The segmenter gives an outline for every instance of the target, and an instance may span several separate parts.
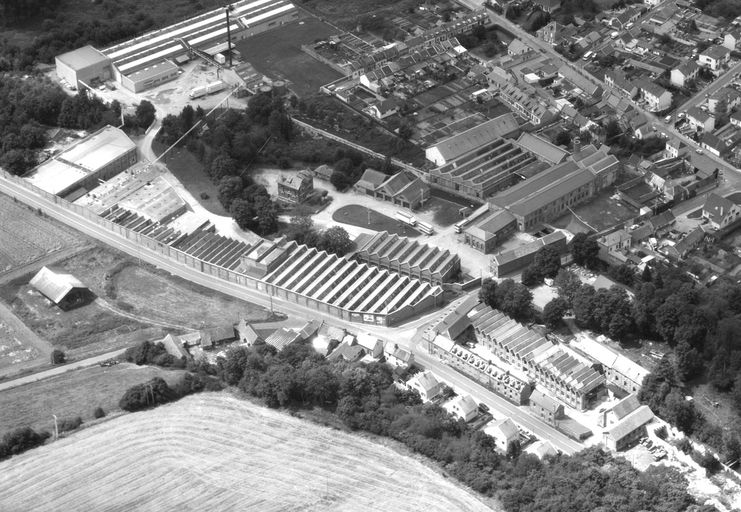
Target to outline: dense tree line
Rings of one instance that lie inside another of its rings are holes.
[[[728,20],[732,20],[741,14],[741,4],[736,0],[695,0],[695,6],[703,11],[703,13],[712,16],[724,18]]]
[[[37,432],[28,427],[18,428],[6,433],[0,441],[0,460],[22,453],[27,450],[31,449],[43,444],[45,440],[49,438],[51,434],[47,431]]]
[[[311,218],[302,216],[292,218],[286,237],[290,240],[296,241],[299,244],[304,244],[310,247],[314,247],[321,251],[325,251],[340,256],[344,256],[353,250],[355,246],[346,230],[340,226],[333,226],[322,231],[316,229]]]
[[[496,451],[493,439],[455,419],[439,406],[421,403],[418,394],[395,387],[392,370],[384,363],[367,364],[327,361],[307,343],[294,343],[279,352],[265,344],[231,349],[219,362],[219,374],[226,384],[236,386],[246,394],[262,399],[270,407],[312,408],[321,407],[336,414],[337,418],[350,428],[392,438],[444,466],[446,472],[478,492],[500,499],[506,510],[514,512],[567,511],[659,511],[674,512],[692,510],[695,501],[686,493],[686,481],[673,469],[654,467],[641,474],[625,460],[615,458],[595,447],[572,456],[561,455],[541,461],[531,455],[501,455]]]
[[[124,411],[132,412],[146,409],[177,400],[185,396],[205,390],[212,391],[222,388],[217,381],[204,374],[194,374],[187,372],[181,378],[173,387],[169,386],[165,380],[160,377],[156,377],[146,382],[132,386],[127,390],[119,401],[119,407]]]
[[[525,285],[516,282],[511,279],[506,279],[499,283],[490,278],[483,280],[479,295],[479,300],[494,309],[498,309],[507,315],[515,319],[522,321],[530,319],[532,312],[532,294]]]
[[[168,353],[162,342],[154,343],[150,341],[144,341],[134,346],[129,348],[124,352],[123,359],[137,365],[154,365],[164,367],[184,368],[187,362],[182,358],[177,358]]]

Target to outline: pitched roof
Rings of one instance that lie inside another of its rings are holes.
[[[614,413],[618,420],[621,420],[634,411],[638,409],[641,405],[635,393],[631,393],[623,399],[613,406],[612,411]]]
[[[732,201],[715,193],[711,193],[707,198],[705,203],[703,206],[703,214],[709,217],[710,220],[718,224],[721,224],[723,217],[736,205]]]
[[[531,48],[519,39],[515,38],[511,42],[508,47],[508,52],[512,54],[516,54],[525,53],[532,50]]]
[[[675,69],[684,75],[688,76],[694,73],[699,70],[699,66],[696,61],[692,60],[693,59],[688,59]]]
[[[541,158],[546,161],[552,164],[557,164],[563,161],[569,154],[569,152],[553,144],[542,138],[524,131],[516,141],[517,145]]]
[[[470,395],[461,395],[454,398],[450,403],[451,407],[454,405],[457,405],[465,415],[473,411],[477,410],[478,406],[477,404]]]
[[[732,51],[722,46],[718,45],[714,45],[709,47],[705,50],[699,53],[702,55],[712,58],[716,60],[721,59],[727,56]]]
[[[619,422],[606,431],[606,435],[610,437],[616,442],[624,438],[639,428],[653,420],[654,414],[648,406],[642,405]]]
[[[229,340],[233,340],[236,338],[235,333],[235,328],[231,325],[226,326],[222,326],[204,329],[200,330],[201,339],[200,343],[202,347],[209,347],[214,345],[215,343]]]
[[[531,404],[536,404],[542,408],[551,412],[555,414],[562,406],[555,400],[536,389],[531,394],[529,399]]]
[[[516,426],[510,418],[504,418],[502,420],[495,422],[487,427],[486,431],[495,437],[501,437],[507,440],[515,438],[515,439],[519,439],[519,432]]]
[[[250,344],[254,343],[261,338],[260,336],[250,324],[243,319],[242,318],[235,328],[238,333],[240,338],[244,341]]]
[[[49,299],[56,304],[62,301],[69,292],[76,288],[83,289],[88,288],[72,274],[53,271],[45,266],[31,279],[29,284]]]
[[[442,141],[438,142],[435,146],[446,161],[452,160],[469,152],[495,139],[514,132],[520,127],[514,117],[511,113],[507,113],[476,126]]]
[[[367,168],[364,172],[357,184],[366,188],[375,189],[377,188],[387,180],[387,175],[379,171],[377,171],[371,168]]]
[[[292,330],[283,327],[274,332],[265,340],[266,344],[274,346],[279,351],[286,346],[301,339],[300,334]]]
[[[356,345],[351,345],[346,343],[342,343],[337,347],[326,358],[331,361],[341,359],[350,362],[357,361],[365,355],[365,350],[362,346]]]
[[[439,386],[440,384],[436,377],[429,371],[426,371],[415,374],[410,380],[417,384],[418,387],[425,390],[426,393],[429,393]]]
[[[637,81],[638,87],[646,93],[656,97],[660,97],[670,91],[668,91],[659,85],[655,83],[645,79],[641,79]]]
[[[694,106],[687,110],[686,116],[693,118],[698,122],[703,123],[712,117],[709,113],[702,110],[698,107]]]
[[[654,230],[657,230],[668,226],[675,222],[676,218],[671,210],[667,210],[663,212],[652,217],[648,221]]]

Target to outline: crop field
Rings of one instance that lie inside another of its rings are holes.
[[[248,38],[236,43],[235,47],[242,53],[244,59],[252,64],[255,69],[273,79],[282,79],[290,82],[289,87],[300,96],[318,93],[319,87],[343,76],[338,72],[301,51],[301,45],[309,44],[337,33],[334,28],[313,17],[308,16],[298,21]]]
[[[347,205],[338,209],[333,213],[332,218],[335,222],[343,223],[380,232],[385,230],[391,234],[396,234],[412,238],[419,236],[419,232],[402,222],[378,212],[360,205]]]
[[[0,274],[13,269],[33,262],[50,253],[82,243],[83,239],[70,230],[14,201],[10,197],[0,194]]]
[[[118,402],[128,388],[158,376],[163,377],[169,384],[173,384],[182,376],[183,370],[166,370],[154,367],[144,366],[140,367],[129,363],[123,363],[106,368],[97,366],[68,372],[57,376],[5,390],[0,395],[0,410],[4,411],[0,416],[0,435],[16,427],[27,426],[41,430],[52,430],[51,415],[55,414],[60,418],[80,416],[85,423],[93,418],[93,410],[100,405],[107,414],[118,410]]]
[[[209,393],[189,397],[155,410],[125,415],[0,463],[0,509],[4,511],[114,510],[179,511],[189,510],[330,511],[410,511],[443,512],[463,510],[472,512],[492,510],[472,494],[458,487],[418,461],[363,438],[324,427],[237,399],[225,393]]]

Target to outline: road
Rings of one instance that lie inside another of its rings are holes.
[[[460,393],[465,393],[470,395],[478,402],[486,404],[495,415],[501,417],[509,417],[514,422],[535,435],[540,439],[546,440],[552,443],[554,447],[569,455],[577,452],[585,448],[585,446],[571,439],[533,416],[523,407],[516,406],[483,386],[461,374],[441,361],[435,356],[420,348],[414,351],[415,361],[431,371],[442,380],[449,384]]]
[[[677,112],[685,111],[704,102],[707,95],[711,95],[721,88],[732,82],[737,73],[741,72],[741,60],[717,79],[715,80],[704,89],[700,91],[682,105],[677,108]]]
[[[0,392],[9,389],[55,376],[71,371],[96,365],[103,361],[117,357],[122,354],[123,350],[119,349],[117,350],[82,360],[54,367],[48,370],[17,378],[4,382],[0,382]]]

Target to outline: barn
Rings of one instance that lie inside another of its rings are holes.
[[[61,309],[68,310],[86,303],[93,296],[88,288],[73,275],[52,270],[44,266],[31,280],[29,284]]]

